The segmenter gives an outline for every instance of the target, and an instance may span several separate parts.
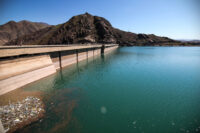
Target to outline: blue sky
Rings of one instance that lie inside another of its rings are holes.
[[[72,16],[89,12],[90,14],[104,17],[111,22],[112,26],[123,30],[138,33],[155,34],[161,36],[166,36],[175,39],[200,39],[200,0],[1,0],[0,5],[0,24],[3,24],[11,20],[17,21],[24,20],[28,20],[38,22],[45,22],[54,25],[58,24],[63,23],[69,20]]]

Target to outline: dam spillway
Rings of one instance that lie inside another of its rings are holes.
[[[52,45],[30,46],[12,46],[0,47],[0,96],[8,92],[26,85],[30,83],[50,75],[55,73],[57,69],[58,70],[62,68],[78,62],[110,51],[117,48],[119,46],[116,44],[110,44],[102,45],[98,44],[92,45]]]

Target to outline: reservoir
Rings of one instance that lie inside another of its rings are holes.
[[[45,105],[46,112],[44,118],[18,131],[18,132],[23,133],[29,132],[36,133],[94,133],[181,133],[191,133],[200,132],[200,47],[120,47],[107,54],[93,57],[64,68],[60,70],[56,73],[33,83],[29,84],[22,88],[20,88],[21,92],[39,92]]]

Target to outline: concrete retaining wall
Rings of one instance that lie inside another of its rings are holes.
[[[9,60],[1,61],[0,66],[0,80],[4,79],[21,74],[31,71],[39,69],[52,64],[52,62],[49,56],[48,55],[45,55],[41,56],[36,56],[30,57],[18,58]]]
[[[48,53],[45,55],[29,55],[21,57],[10,58],[6,59],[0,61],[0,95],[4,94],[8,92],[21,87],[25,85],[40,79],[50,75],[56,72],[56,69],[59,69],[63,67],[68,66],[70,65],[94,56],[102,54],[101,53],[101,49],[99,48],[95,48],[97,49],[78,50],[80,51],[74,50],[76,51],[58,51],[50,53]],[[107,53],[112,50],[117,48],[119,46],[113,46],[111,47],[105,48],[104,52]]]
[[[68,66],[77,62],[77,61],[81,61],[91,57],[96,56],[100,54],[101,54],[101,49],[94,49],[96,50],[91,50],[83,52],[75,52],[68,55],[63,55],[61,51],[61,67],[63,67]],[[52,56],[52,60],[54,65],[56,69],[60,69],[60,62],[59,57],[55,57],[53,58]],[[107,48],[111,50],[113,49]],[[116,50],[116,47],[115,48]]]
[[[55,68],[52,62],[50,57],[47,55],[44,56],[28,57],[21,59],[15,59],[6,63],[0,64],[0,72],[1,70],[2,74],[0,74],[1,79],[0,82],[0,95],[4,94],[8,92],[21,87],[25,85],[40,79],[52,74],[56,72]]]

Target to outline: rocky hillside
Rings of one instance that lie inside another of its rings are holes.
[[[105,19],[101,17],[95,16],[93,16],[87,13],[84,14],[72,17],[68,22],[58,25],[45,28],[28,35],[22,36],[6,44],[7,45],[17,45],[21,44],[26,45],[45,45],[50,44],[48,45],[57,44],[65,44],[86,43],[117,43],[123,46],[125,45],[129,46],[138,45],[144,46],[145,45],[184,45],[184,44],[178,41],[173,40],[166,37],[161,37],[151,34],[150,35],[144,34],[137,34],[129,32],[126,32],[115,28]]]
[[[27,21],[23,21],[17,22],[13,21],[9,21],[9,22],[5,24],[0,26],[0,45],[2,45],[12,40],[22,36],[25,35],[27,35],[34,32],[47,27],[50,25],[43,23],[31,22]]]

